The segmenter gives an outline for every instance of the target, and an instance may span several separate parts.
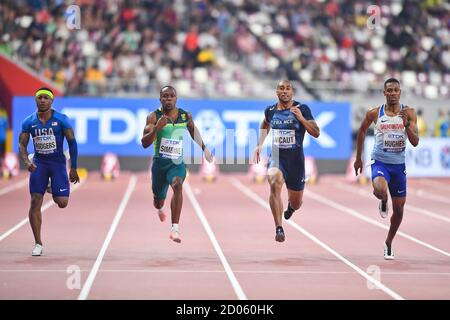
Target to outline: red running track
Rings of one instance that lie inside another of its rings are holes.
[[[379,218],[376,199],[371,195],[370,185],[363,186],[347,183],[342,176],[322,176],[316,184],[307,185],[302,208],[294,214],[290,221],[283,221],[287,240],[283,243],[275,243],[273,219],[268,208],[268,184],[254,184],[244,175],[220,175],[215,183],[204,183],[198,175],[189,175],[184,188],[184,204],[180,223],[182,244],[169,241],[170,218],[161,224],[152,205],[150,180],[147,173],[124,173],[115,181],[105,183],[95,171],[73,192],[67,209],[59,209],[47,195],[44,201],[43,224],[44,255],[40,257],[30,257],[33,240],[27,217],[29,203],[28,184],[22,182],[28,175],[22,172],[20,176],[0,185],[0,299],[214,299],[222,300],[245,299],[271,300],[284,299],[450,299],[450,214],[448,203],[449,179],[409,179],[407,205],[400,232],[394,241],[396,261],[383,261],[382,248],[389,221]],[[282,201],[287,201],[285,188]]]

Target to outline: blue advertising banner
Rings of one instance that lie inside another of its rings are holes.
[[[88,98],[84,97],[56,97],[53,108],[69,116],[78,144],[79,156],[100,156],[110,151],[121,156],[148,156],[153,154],[153,147],[144,150],[140,142],[148,114],[160,106],[159,99]],[[234,100],[198,100],[178,99],[177,106],[191,112],[195,123],[208,147],[212,150],[216,158],[247,158],[252,156],[257,140],[259,126],[264,116],[265,106],[272,105],[276,101]],[[316,139],[306,134],[304,142],[305,155],[321,159],[348,159],[351,154],[351,108],[349,103],[335,102],[306,102],[311,109],[313,115],[321,130],[321,136]],[[15,97],[13,101],[13,150],[18,152],[18,137],[20,133],[22,121],[30,114],[36,111],[34,97]],[[202,155],[200,148],[192,143],[191,138],[186,134],[184,152],[186,157]],[[271,136],[266,139],[266,146],[270,146]],[[33,150],[29,145],[29,153]]]

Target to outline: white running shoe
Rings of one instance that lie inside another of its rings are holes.
[[[170,234],[169,238],[175,242],[180,243],[181,243],[181,239],[180,236],[179,231],[176,231],[172,230]]]
[[[383,201],[380,201],[379,204],[379,211],[380,215],[382,218],[386,218],[387,217],[389,212],[388,202],[387,200],[384,206],[383,205]]]
[[[41,256],[41,255],[43,251],[43,246],[39,244],[35,244],[35,246],[32,252],[32,256]]]
[[[394,252],[391,245],[390,249],[385,242],[384,244],[384,259],[387,260],[393,260],[395,259]]]

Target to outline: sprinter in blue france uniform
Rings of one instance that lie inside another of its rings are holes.
[[[29,189],[31,196],[31,204],[29,212],[29,219],[35,240],[35,246],[32,252],[32,256],[40,256],[43,250],[41,238],[41,226],[42,222],[41,209],[43,198],[45,193],[50,179],[53,199],[56,204],[61,208],[67,207],[70,191],[69,177],[71,182],[76,183],[80,181],[77,171],[77,143],[75,139],[73,130],[68,120],[67,116],[52,109],[53,93],[49,88],[41,88],[36,92],[35,97],[37,108],[37,112],[30,115],[23,121],[21,133],[19,139],[19,146],[20,156],[30,173],[29,184]],[[68,178],[66,167],[66,160],[63,149],[64,136],[66,138],[69,148],[71,166]],[[32,161],[29,159],[27,147],[31,135],[34,147],[34,157]]]
[[[389,211],[387,190],[389,189],[393,207],[393,213],[388,234],[384,244],[384,259],[391,260],[395,259],[392,242],[403,218],[403,212],[406,199],[406,183],[405,150],[407,140],[414,146],[418,146],[419,138],[417,123],[417,117],[414,109],[400,103],[401,90],[399,81],[392,77],[384,82],[384,94],[386,98],[386,103],[369,110],[361,124],[357,138],[357,152],[354,167],[356,175],[361,172],[363,167],[362,158],[363,145],[366,133],[371,124],[375,123],[375,142],[371,162],[373,193],[379,200],[379,212],[382,218],[387,218]]]
[[[278,83],[276,93],[279,101],[275,104],[266,108],[264,112],[265,116],[260,126],[260,132],[258,140],[258,145],[255,151],[255,161],[260,162],[261,148],[268,133],[271,128],[273,133],[272,150],[268,165],[268,181],[270,185],[270,196],[269,201],[276,227],[276,233],[275,240],[282,243],[285,239],[285,234],[282,225],[283,206],[281,198],[281,189],[285,182],[288,190],[288,203],[287,208],[284,212],[285,219],[289,219],[295,211],[299,209],[302,203],[303,193],[305,182],[305,168],[303,146],[303,141],[306,130],[312,136],[317,138],[320,134],[320,130],[315,121],[308,106],[297,101],[293,100],[293,88],[291,82],[286,79]]]

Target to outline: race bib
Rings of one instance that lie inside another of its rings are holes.
[[[173,159],[177,159],[181,157],[182,155],[182,140],[175,139],[161,138],[161,141],[159,150],[159,154],[162,158]]]
[[[273,144],[279,148],[290,148],[294,147],[296,143],[295,134],[295,130],[290,130],[274,129],[273,134]]]
[[[395,132],[391,133],[388,132],[383,134],[383,151],[387,152],[396,153],[402,152],[405,150],[406,144],[406,137],[404,133],[399,132]]]
[[[54,135],[44,135],[40,136],[37,136],[33,138],[34,145],[35,149],[35,152],[41,154],[50,154],[55,152],[57,147],[55,137]]]

